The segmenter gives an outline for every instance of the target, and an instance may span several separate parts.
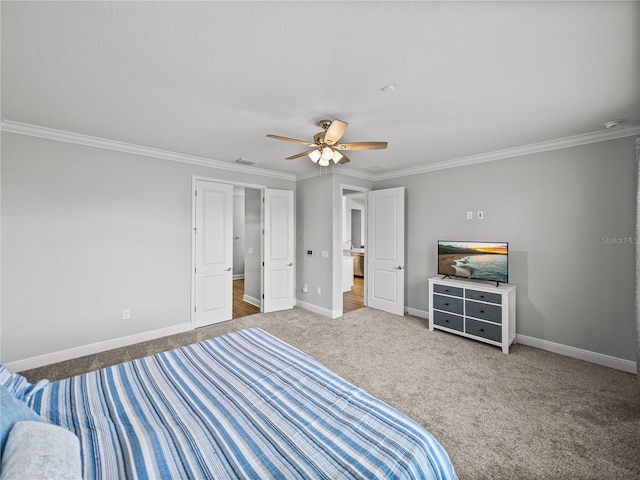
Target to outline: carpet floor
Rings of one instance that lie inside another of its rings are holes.
[[[367,308],[350,312],[337,319],[331,319],[297,308],[288,311],[254,315],[135,345],[23,372],[32,381],[46,378],[57,380],[256,325],[311,355],[342,377],[415,419],[432,433],[449,453],[460,479],[547,479],[614,480],[640,479],[640,404],[634,375],[522,345],[513,345],[508,356],[495,347],[439,331],[429,332],[427,320],[411,316],[400,317]]]

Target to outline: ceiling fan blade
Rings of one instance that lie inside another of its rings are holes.
[[[354,143],[337,144],[332,147],[341,150],[367,150],[382,149],[386,149],[388,144],[387,142],[352,142]]]
[[[287,160],[291,160],[299,158],[307,155],[311,153],[314,150],[310,150],[296,155],[291,156],[286,158]]]
[[[341,152],[342,156],[342,158],[336,163],[340,164],[344,164],[350,162],[350,159],[345,155]]]
[[[339,141],[346,131],[349,124],[345,122],[338,120],[334,120],[328,128],[325,133],[324,138],[324,142],[328,145],[333,145]]]
[[[316,146],[316,144],[301,140],[271,134],[267,134],[266,136],[272,138],[285,141],[302,144],[307,146],[312,147]]]

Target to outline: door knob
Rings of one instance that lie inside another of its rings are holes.
[[[229,268],[224,271],[232,271],[232,268]]]
[[[293,263],[290,263],[286,266],[293,266]]]
[[[399,266],[395,267],[395,269],[402,270],[403,268],[403,266]]]

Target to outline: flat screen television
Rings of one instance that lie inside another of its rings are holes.
[[[492,281],[497,283],[508,283],[508,243],[504,242],[453,241],[439,241],[437,246],[438,250],[438,274],[450,277],[460,277],[478,280]]]

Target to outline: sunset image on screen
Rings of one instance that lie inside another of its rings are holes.
[[[481,252],[497,254],[507,254],[507,245],[503,244],[490,244],[492,245],[481,246],[483,245],[471,247],[474,250]]]

